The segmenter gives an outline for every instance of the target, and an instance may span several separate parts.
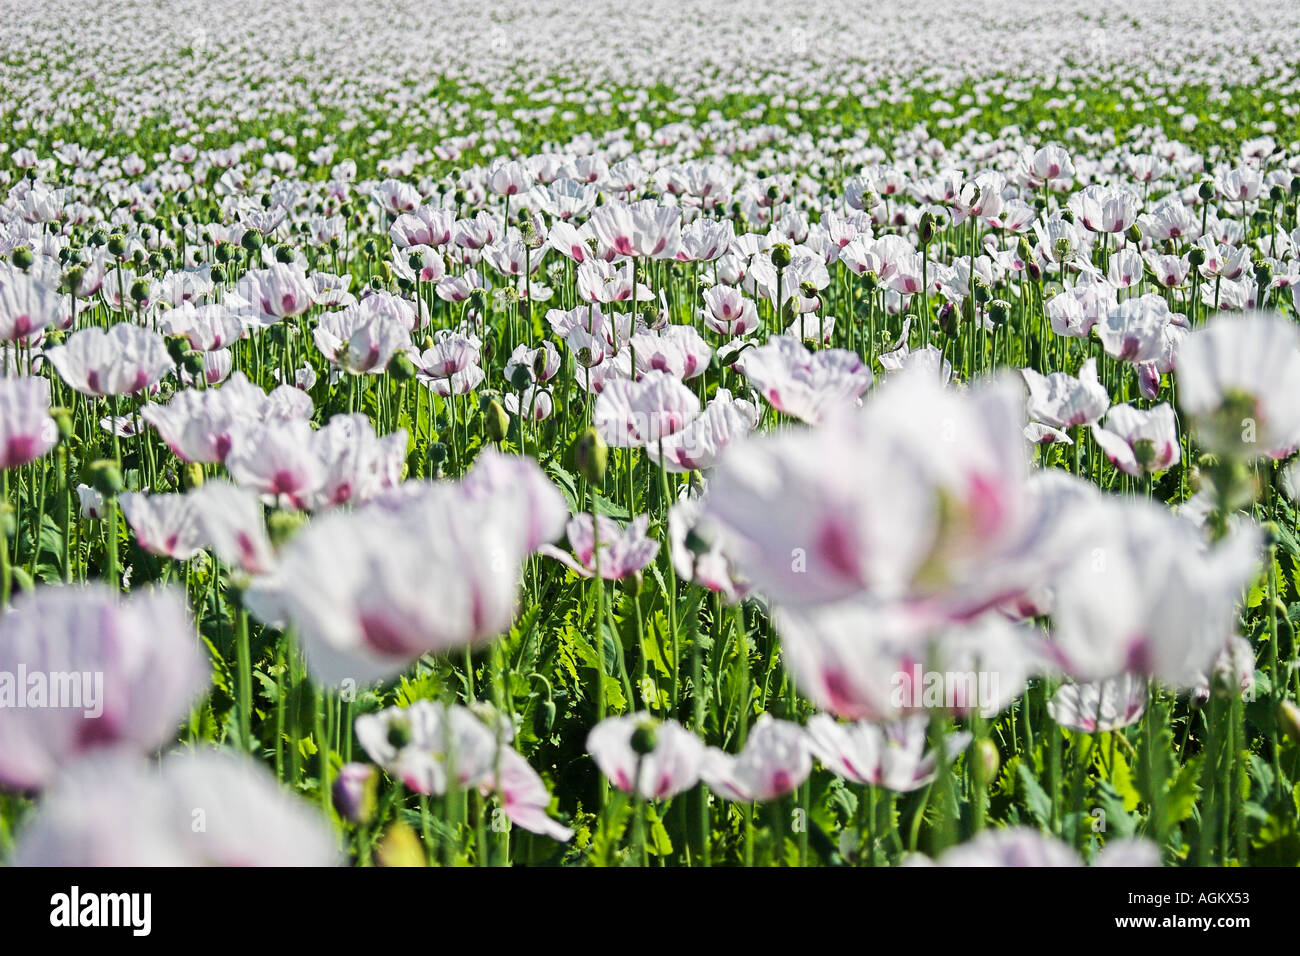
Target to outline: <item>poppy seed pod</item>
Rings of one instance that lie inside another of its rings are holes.
[[[399,750],[407,745],[412,737],[412,730],[409,720],[403,717],[395,717],[388,724],[386,739],[389,744]]]
[[[692,526],[687,532],[684,542],[688,551],[696,558],[705,555],[711,550],[711,546],[707,540]]]
[[[63,273],[62,280],[62,287],[64,291],[74,295],[80,287],[85,273],[84,267],[79,266],[72,266]]]
[[[532,374],[528,367],[521,365],[516,365],[511,372],[509,380],[511,387],[517,391],[524,391],[533,381]]]
[[[630,739],[630,745],[633,752],[639,756],[645,756],[653,752],[657,745],[657,734],[655,726],[648,721],[639,724],[634,730]]]
[[[1010,317],[1011,309],[1010,303],[1005,300],[999,299],[995,299],[990,302],[988,308],[989,319],[997,326],[1002,326],[1006,324]]]
[[[1188,262],[1193,267],[1198,267],[1204,264],[1206,260],[1206,254],[1205,249],[1199,246],[1194,246],[1188,252]]]
[[[229,263],[234,256],[234,247],[231,243],[225,242],[221,242],[216,247],[215,256],[219,264],[224,264]]]
[[[294,260],[295,256],[294,251],[291,247],[282,244],[276,247],[275,252],[276,261],[282,264],[291,264]]]
[[[169,335],[166,339],[166,346],[169,357],[177,364],[182,364],[185,355],[189,350],[189,343],[187,338],[182,335]]]
[[[247,252],[254,253],[260,250],[263,244],[263,238],[261,234],[255,230],[248,230],[243,235],[239,243]]]
[[[126,251],[126,238],[122,235],[116,233],[108,237],[107,246],[107,251],[115,258],[124,258]]]
[[[782,243],[778,243],[772,247],[771,254],[771,260],[773,265],[779,269],[783,269],[789,266],[792,260],[792,254],[789,245]]]
[[[21,246],[13,250],[12,255],[12,260],[17,267],[25,272],[34,264],[34,254],[30,247],[26,246]]]

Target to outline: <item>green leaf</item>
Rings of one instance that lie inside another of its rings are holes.
[[[1125,811],[1130,812],[1135,811],[1141,802],[1141,796],[1134,784],[1132,772],[1123,753],[1116,751],[1114,759],[1114,764],[1110,781],[1116,793],[1122,801]]]
[[[1017,769],[1025,805],[1040,826],[1045,827],[1049,826],[1051,815],[1051,803],[1050,798],[1026,765],[1020,764]]]
[[[1199,779],[1201,764],[1205,755],[1198,755],[1185,763],[1170,786],[1164,798],[1164,816],[1166,829],[1176,825],[1191,816],[1196,804],[1197,797],[1200,792]]]

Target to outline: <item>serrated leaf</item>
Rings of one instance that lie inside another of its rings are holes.
[[[1196,804],[1197,797],[1200,792],[1199,778],[1201,764],[1205,755],[1198,755],[1184,764],[1169,787],[1164,797],[1164,816],[1166,829],[1174,826],[1191,816]]]
[[[1020,764],[1017,768],[1024,804],[1039,825],[1045,828],[1050,825],[1051,811],[1051,800],[1038,781],[1024,764]]]

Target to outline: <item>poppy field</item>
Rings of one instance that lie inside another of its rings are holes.
[[[1300,80],[1300,23],[1291,4],[902,3],[530,3],[130,0],[0,3],[0,851],[13,866],[1294,866],[1300,864]]]

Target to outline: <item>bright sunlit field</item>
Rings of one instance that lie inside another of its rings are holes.
[[[579,866],[1286,865],[1300,864],[1300,223],[1300,25],[1294,4],[1011,2],[452,2],[0,0],[0,865]]]

